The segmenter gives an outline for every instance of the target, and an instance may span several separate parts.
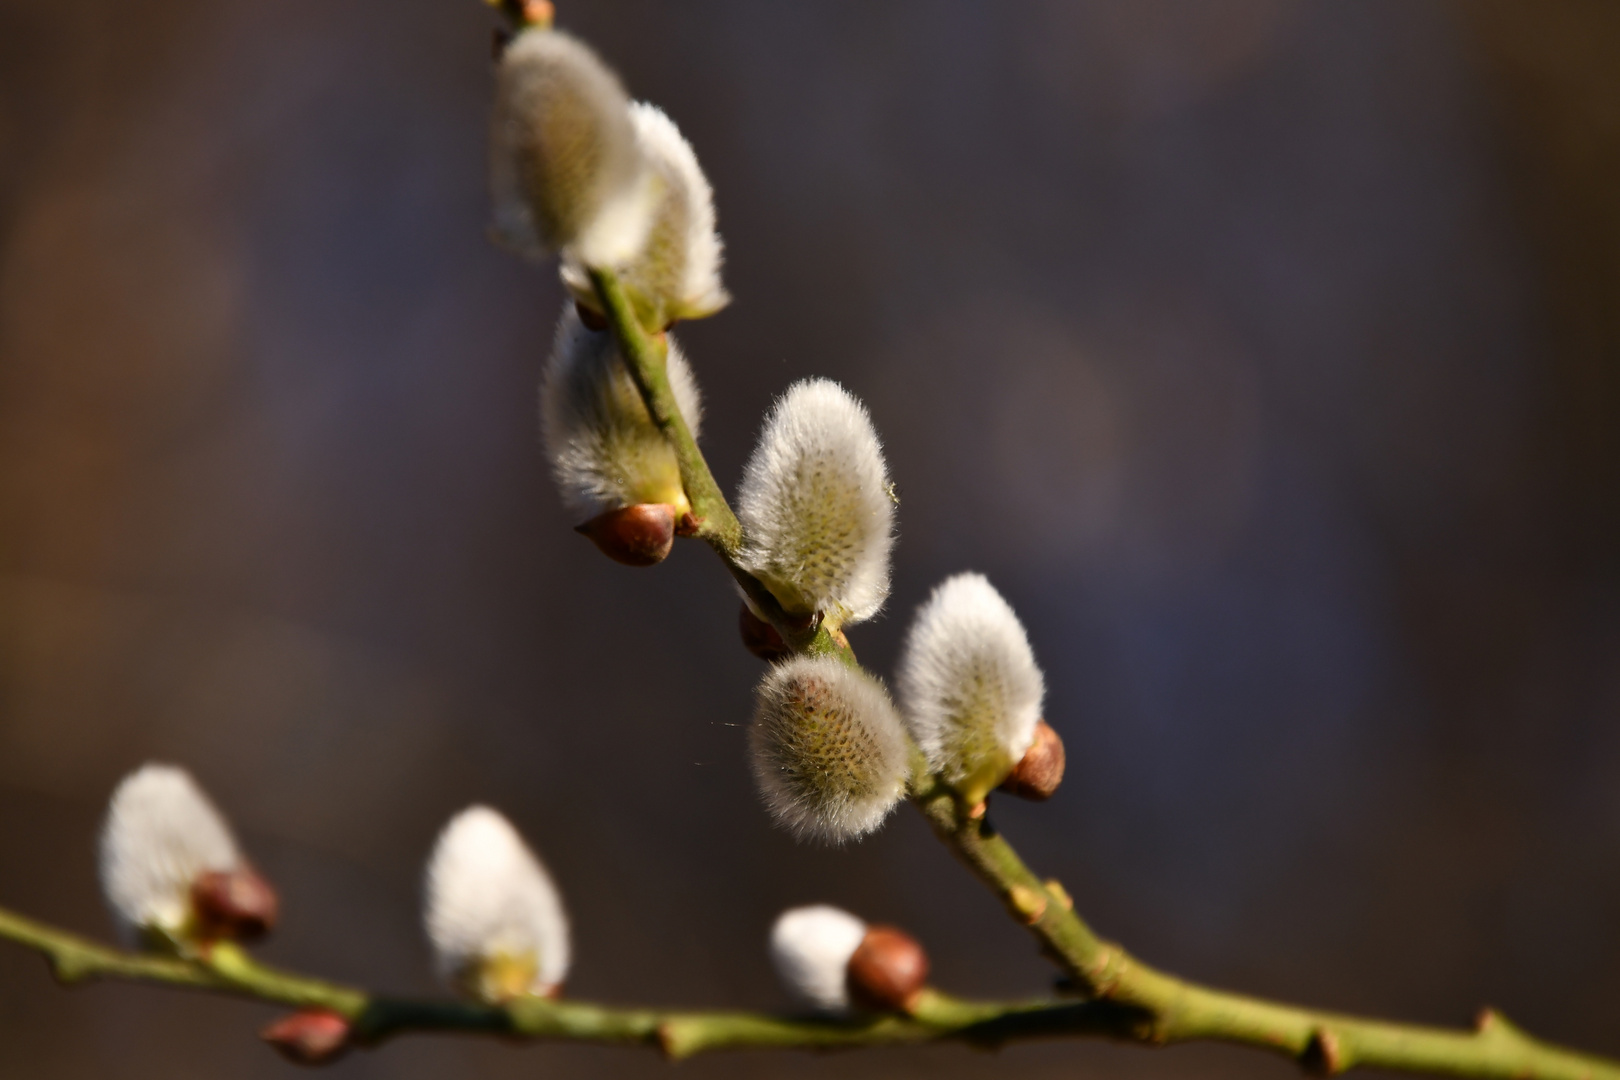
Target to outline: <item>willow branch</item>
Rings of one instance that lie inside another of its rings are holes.
[[[795,651],[816,655],[829,654],[854,664],[854,657],[842,635],[831,633],[815,622],[808,623],[783,611],[774,596],[738,562],[744,543],[742,527],[713,476],[677,403],[667,376],[667,339],[664,333],[650,334],[640,323],[634,307],[614,272],[593,268],[590,275],[629,370],[653,420],[673,448],[683,485],[697,526],[693,535],[709,544],[756,607]]]
[[[1288,1055],[1314,1070],[1331,1074],[1359,1066],[1473,1077],[1573,1080],[1620,1079],[1620,1063],[1559,1048],[1533,1039],[1493,1010],[1482,1011],[1472,1032],[1402,1024],[1304,1008],[1205,987],[1158,971],[1098,935],[1072,910],[1072,902],[1059,882],[1039,880],[986,818],[964,811],[950,792],[932,788],[912,798],[937,833],[968,867],[995,892],[1013,917],[1030,928],[1049,955],[1066,969],[1078,989],[1094,1001],[1110,1001],[1147,1020],[1131,1034],[1138,1041],[1157,1045],[1208,1039],[1248,1045]]]
[[[1116,1034],[1139,1019],[1114,1002],[1041,1001],[982,1003],[964,1001],[928,990],[912,1015],[863,1016],[839,1021],[736,1011],[694,1011],[616,1007],[580,1001],[521,998],[501,1008],[462,1002],[395,999],[262,965],[233,944],[218,944],[196,958],[125,952],[0,909],[0,936],[45,955],[59,981],[70,984],[99,980],[140,982],[225,994],[289,1007],[328,1009],[351,1021],[354,1042],[368,1046],[405,1033],[481,1033],[528,1039],[650,1046],[677,1060],[707,1051],[752,1048],[830,1049],[916,1043],[949,1039],[993,1046],[1014,1040],[1067,1035]]]
[[[1046,953],[1066,970],[1076,988],[1096,1004],[1114,1004],[1112,1036],[1154,1045],[1210,1039],[1280,1052],[1319,1072],[1336,1073],[1353,1066],[1516,1080],[1620,1080],[1620,1064],[1537,1042],[1492,1010],[1482,1012],[1472,1032],[1380,1021],[1303,1008],[1208,988],[1162,973],[1101,938],[1072,910],[1072,902],[1058,882],[1038,879],[979,809],[964,807],[953,793],[922,777],[911,796],[943,842],[1000,898],[1011,916],[1031,929]],[[664,336],[650,336],[637,321],[633,308],[611,271],[595,271],[591,277],[649,412],[674,447],[689,500],[713,526],[713,532],[701,532],[750,595],[770,602],[760,604],[789,644],[801,651],[833,651],[852,664],[856,663],[846,641],[819,640],[827,634],[793,636],[769,593],[735,562],[745,538],[680,413],[666,378]]]

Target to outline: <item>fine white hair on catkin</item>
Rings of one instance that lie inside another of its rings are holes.
[[[560,318],[553,351],[542,378],[541,413],[544,444],[566,506],[588,517],[640,503],[669,503],[685,510],[686,500],[674,450],[653,421],[611,333],[588,329],[570,304]],[[668,344],[666,370],[675,400],[694,438],[700,433],[702,415],[701,398],[691,369],[672,337]]]
[[[1000,782],[1029,749],[1042,709],[1045,685],[1024,628],[1012,609],[982,574],[963,572],[942,582],[918,611],[905,640],[897,678],[903,717],[914,739],[927,756],[930,768],[952,785],[973,784],[975,798]]]
[[[791,996],[800,1003],[825,1013],[840,1014],[848,1012],[851,1004],[847,984],[848,964],[868,931],[867,924],[849,912],[830,905],[812,905],[786,910],[777,918],[770,935],[770,956],[779,977]]]
[[[775,821],[800,838],[840,844],[876,829],[901,797],[908,777],[909,753],[903,724],[881,683],[831,656],[797,656],[772,668],[758,687],[756,713],[750,732],[751,763],[764,800]]]
[[[557,30],[530,28],[519,33],[504,50],[498,63],[491,131],[490,165],[495,237],[521,254],[538,259],[565,248],[570,257],[589,266],[608,266],[631,258],[645,241],[660,183],[641,153],[628,111],[629,100],[616,75],[582,42]]]
[[[772,409],[743,477],[736,511],[746,534],[740,563],[769,589],[788,612],[818,612],[835,625],[865,620],[880,611],[889,591],[889,565],[894,533],[894,507],[879,439],[864,406],[838,384],[826,379],[810,379],[794,384]]]
[[[454,983],[470,969],[492,958],[530,960],[536,968],[531,993],[544,994],[564,982],[570,962],[569,927],[558,891],[542,865],[505,817],[486,806],[472,806],[454,817],[441,833],[427,867],[425,924],[441,975]]]
[[[111,798],[100,839],[99,866],[103,892],[123,935],[136,941],[143,928],[175,935],[184,934],[193,915],[192,886],[200,875],[213,871],[226,872],[236,869],[243,861],[225,819],[186,771],[175,766],[149,763],[122,780]]]
[[[624,265],[621,277],[626,289],[663,324],[712,315],[731,300],[720,279],[724,246],[717,232],[712,190],[692,148],[671,119],[658,106],[636,102],[629,107],[639,149],[661,184],[646,240],[634,258]],[[564,260],[561,275],[577,299],[594,309],[601,309],[585,267],[575,260]]]

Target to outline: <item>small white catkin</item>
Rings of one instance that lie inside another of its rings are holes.
[[[903,717],[914,739],[928,757],[930,768],[974,801],[1001,782],[1028,750],[1043,708],[1044,681],[1023,627],[1014,611],[983,575],[965,572],[941,582],[917,613],[905,641],[897,679]]]
[[[669,503],[684,512],[688,507],[674,451],[653,421],[610,332],[587,329],[570,305],[559,321],[553,352],[543,375],[541,394],[542,431],[546,450],[564,500],[570,509],[586,517],[640,503]],[[690,367],[671,337],[666,368],[674,398],[694,438],[700,433],[702,414],[701,398]]]
[[[226,821],[186,771],[174,766],[150,763],[123,779],[111,798],[100,839],[99,866],[102,889],[121,931],[130,940],[138,940],[142,930],[156,930],[176,937],[186,933],[193,913],[191,887],[203,872],[235,870],[242,860]]]
[[[837,383],[813,378],[793,385],[774,407],[744,474],[736,510],[746,537],[740,563],[762,581],[789,613],[819,612],[834,627],[867,619],[880,610],[889,592],[889,565],[894,533],[894,507],[879,439],[864,406]]]
[[[487,806],[472,806],[454,817],[441,833],[427,867],[425,924],[441,975],[455,984],[472,969],[490,960],[526,962],[536,971],[528,991],[542,995],[563,984],[570,962],[569,927],[558,891],[542,865],[507,819]]]
[[[615,74],[586,45],[565,33],[532,27],[519,33],[504,50],[498,64],[491,132],[490,165],[496,239],[520,253],[537,260],[561,249],[586,266],[607,266],[627,260],[641,248],[649,228],[660,183],[640,151],[628,110],[629,100]]]
[[[852,914],[831,905],[811,905],[787,910],[778,917],[770,935],[770,956],[780,979],[795,1000],[824,1013],[837,1014],[848,1013],[851,1004],[847,986],[847,965],[867,933],[868,925]]]
[[[661,183],[647,238],[638,253],[622,269],[621,278],[627,291],[662,324],[705,317],[721,309],[731,300],[720,279],[724,246],[717,232],[712,190],[693,150],[671,119],[653,104],[637,103],[630,105],[630,117],[642,155]],[[562,263],[562,278],[578,300],[596,310],[602,309],[584,265],[570,258]]]
[[[841,844],[876,829],[902,796],[908,776],[909,752],[902,722],[885,689],[874,679],[832,657],[797,656],[771,669],[758,688],[756,716],[750,731],[751,762],[764,802],[777,823],[801,838]]]

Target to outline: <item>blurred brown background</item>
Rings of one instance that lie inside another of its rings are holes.
[[[735,308],[681,333],[707,391],[710,460],[730,487],[772,395],[809,373],[837,377],[871,405],[904,500],[890,613],[853,636],[863,658],[889,671],[911,607],[947,572],[987,571],[1030,624],[1072,771],[1052,804],[997,806],[999,821],[1040,870],[1061,876],[1097,927],[1175,972],[1250,991],[1431,1022],[1462,1023],[1488,1001],[1541,1035],[1620,1055],[1620,6],[1610,3],[969,0],[797,3],[572,0],[560,16],[682,124],[716,183]],[[685,545],[656,572],[619,569],[570,532],[537,448],[535,385],[561,299],[553,277],[486,244],[483,151],[491,17],[475,0],[92,0],[0,2],[0,903],[104,935],[91,851],[102,802],[121,773],[154,756],[193,767],[282,889],[288,918],[269,959],[391,991],[434,992],[416,916],[418,868],[440,823],[474,799],[509,812],[559,874],[577,923],[576,993],[618,1001],[779,1005],[761,942],[781,906],[822,899],[913,928],[933,950],[941,986],[973,995],[1038,993],[1052,971],[907,810],[872,840],[846,850],[803,849],[769,827],[744,768],[742,731],[759,665],[736,644],[732,593],[707,552]],[[288,1076],[252,1035],[271,1009],[125,985],[58,992],[35,957],[0,942],[0,1074],[27,1078]],[[993,1059],[959,1048],[700,1059],[682,1076],[1294,1076],[1290,1064],[1218,1046],[1151,1052],[1089,1043],[1016,1047]],[[337,1076],[665,1076],[648,1053],[416,1038],[349,1059]]]

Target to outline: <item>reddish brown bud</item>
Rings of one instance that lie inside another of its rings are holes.
[[[212,871],[201,874],[192,885],[192,901],[201,930],[206,937],[248,941],[260,938],[273,929],[278,917],[279,905],[277,894],[269,882],[250,866],[244,864],[233,871]]]
[[[1033,742],[1021,761],[1002,784],[1001,789],[1019,797],[1035,801],[1042,801],[1050,797],[1057,789],[1062,781],[1066,762],[1064,747],[1058,734],[1043,720],[1037,723]]]
[[[739,617],[739,630],[743,643],[750,653],[761,659],[774,662],[786,659],[791,655],[791,651],[777,630],[768,622],[755,615],[745,603],[740,606]]]
[[[638,504],[602,514],[577,527],[577,531],[590,538],[604,554],[622,564],[641,567],[654,565],[662,561],[672,549],[676,519],[675,508],[668,504]]]
[[[309,1008],[283,1017],[262,1030],[259,1036],[293,1062],[312,1065],[328,1063],[339,1057],[348,1049],[351,1026],[348,1020],[339,1014],[325,1009]]]
[[[894,927],[875,925],[870,927],[848,963],[847,981],[852,999],[862,1007],[878,1011],[910,1012],[915,1006],[928,977],[929,965],[927,955],[919,943],[907,933]]]

